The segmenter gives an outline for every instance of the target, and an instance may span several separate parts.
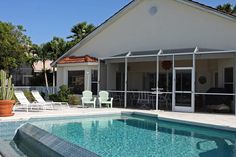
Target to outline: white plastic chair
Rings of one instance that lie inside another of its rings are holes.
[[[161,95],[160,93],[158,100],[159,98],[159,103],[160,105],[164,105],[165,106],[165,110],[168,110],[169,104],[171,103],[171,99],[169,98],[168,94],[161,93]]]
[[[54,109],[53,105],[58,104],[61,106],[64,104],[67,105],[68,109],[69,107],[69,106],[67,102],[57,102],[49,101],[45,101],[41,95],[40,95],[39,91],[35,90],[32,90],[31,92],[33,96],[38,103],[43,104],[43,106],[48,107],[51,109]]]
[[[82,94],[82,99],[81,97],[83,109],[85,105],[86,104],[93,104],[94,109],[96,106],[96,98],[93,98],[93,95],[91,91],[83,91]]]
[[[103,103],[104,104],[108,104],[108,108],[109,106],[109,104],[112,109],[113,102],[113,98],[109,98],[109,93],[106,91],[100,91],[99,94],[99,104],[101,109]]]
[[[39,103],[33,102],[34,103],[29,102],[27,98],[25,96],[23,92],[24,91],[14,91],[15,97],[16,97],[18,101],[15,105],[13,110],[15,111],[15,109],[20,107],[25,108],[26,108],[27,113],[30,107],[32,111],[33,108],[37,108],[39,111],[40,106],[41,107],[43,106]]]
[[[137,104],[142,105],[140,108],[149,108],[148,105],[150,104],[150,100],[149,93],[139,93],[138,100],[137,99]]]

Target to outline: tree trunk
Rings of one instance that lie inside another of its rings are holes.
[[[43,68],[45,80],[46,89],[47,91],[47,96],[49,93],[49,89],[47,75],[45,63],[45,60],[43,60]]]

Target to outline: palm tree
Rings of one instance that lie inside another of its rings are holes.
[[[64,39],[56,37],[55,37],[49,42],[45,43],[41,45],[33,45],[31,48],[30,53],[33,54],[29,56],[29,64],[30,62],[33,66],[33,63],[38,61],[42,61],[43,65],[43,70],[42,70],[44,75],[45,85],[48,93],[47,94],[49,93],[49,86],[47,74],[46,63],[47,60],[55,61],[58,57],[65,53],[69,48],[70,50],[70,45]],[[53,86],[55,86],[55,67],[53,67]]]
[[[43,70],[45,82],[46,87],[47,91],[47,95],[49,92],[49,88],[47,75],[46,62],[49,58],[49,55],[48,50],[50,46],[48,43],[44,43],[46,44],[43,44],[39,46],[35,47],[35,51],[37,55],[37,59],[38,61],[42,61],[43,65]]]
[[[217,9],[220,11],[230,14],[236,14],[236,4],[234,7],[232,4],[228,3],[225,4],[217,6]]]
[[[48,48],[47,50],[49,54],[49,59],[53,61],[53,62],[59,57],[65,53],[66,51],[70,49],[70,46],[67,44],[70,42],[66,42],[63,38],[55,37],[54,36],[53,40],[48,43]],[[53,67],[53,87],[55,87],[55,67]],[[53,92],[54,94],[54,90],[53,88]]]
[[[71,32],[74,34],[72,35],[66,38],[71,39],[72,39],[72,41],[78,42],[88,35],[90,33],[95,29],[95,26],[92,24],[87,24],[87,22],[81,22],[83,23],[79,23],[72,27]]]

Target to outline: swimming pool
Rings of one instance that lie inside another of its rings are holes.
[[[154,117],[135,115],[122,114],[120,115],[115,115],[84,117],[51,118],[43,119],[33,119],[29,122],[67,141],[89,150],[101,156],[131,157],[140,156],[144,157],[146,156],[169,157],[236,157],[236,133],[234,132],[220,130],[183,124],[160,120],[156,117]]]

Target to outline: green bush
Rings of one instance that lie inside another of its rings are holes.
[[[79,105],[81,100],[80,96],[76,95],[69,95],[69,99],[68,103],[71,105]]]
[[[69,100],[69,95],[71,94],[70,89],[65,85],[63,85],[59,87],[60,89],[60,91],[56,94],[51,94],[49,95],[49,99],[53,101],[66,102],[70,101]]]
[[[64,102],[68,102],[69,98],[70,93],[71,95],[70,89],[65,85],[63,85],[59,87],[60,89],[60,90],[57,95],[58,95],[58,97],[59,101]]]
[[[54,102],[59,101],[58,98],[57,94],[49,94],[49,100],[56,101]]]
[[[30,102],[34,102],[35,100],[35,99],[32,94],[29,90],[25,90],[24,93],[24,94],[26,97]]]

